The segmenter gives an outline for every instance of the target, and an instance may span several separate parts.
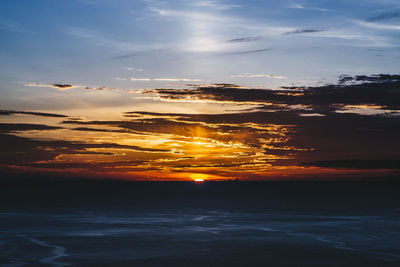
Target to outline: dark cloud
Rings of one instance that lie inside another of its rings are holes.
[[[221,114],[192,114],[131,112],[124,114],[133,121],[102,121],[78,122],[77,124],[113,126],[148,134],[175,134],[175,140],[185,141],[189,138],[209,138],[223,143],[240,142],[261,152],[266,157],[276,158],[273,164],[277,166],[282,165],[302,165],[304,161],[311,162],[323,160],[331,160],[345,155],[350,158],[363,158],[372,160],[377,157],[388,158],[393,158],[400,149],[400,144],[397,139],[400,131],[400,120],[394,117],[376,116],[365,116],[354,114],[344,114],[334,113],[324,117],[299,117],[299,111],[289,110],[285,111],[267,112],[259,111],[243,113]],[[203,167],[216,167],[228,164],[226,163],[203,164],[197,165]],[[247,166],[249,161],[234,163],[238,166]],[[194,162],[175,166],[197,166]],[[243,158],[252,154],[243,154]],[[236,161],[241,158],[238,154]]]
[[[139,134],[143,134],[143,132],[130,130],[128,129],[101,129],[97,128],[81,127],[75,127],[77,128],[73,128],[70,130],[86,132],[91,132],[118,133],[124,133]],[[79,121],[69,120],[62,123],[67,124],[79,124]],[[91,124],[88,122],[82,122],[82,124]],[[101,125],[105,125],[107,124],[103,124]]]
[[[91,162],[87,163],[71,162],[60,162],[38,163],[30,163],[24,164],[24,166],[35,167],[45,168],[52,169],[56,168],[57,169],[66,169],[77,168],[93,170],[93,169],[104,170],[120,165],[137,165],[145,163],[149,161],[143,161],[138,160],[134,161],[127,161],[105,162]],[[107,153],[103,153],[104,155],[108,155]],[[101,153],[96,153],[99,154]]]
[[[333,84],[316,87],[285,87],[280,90],[275,90],[244,88],[233,85],[210,85],[194,87],[191,89],[160,89],[148,90],[143,93],[148,94],[156,94],[165,99],[174,100],[183,100],[188,98],[202,100],[210,100],[224,102],[233,102],[243,103],[248,102],[276,104],[275,106],[268,105],[261,109],[284,109],[289,108],[294,105],[303,105],[313,109],[314,112],[330,113],[335,111],[346,105],[356,105],[369,104],[378,105],[388,109],[400,110],[400,75],[389,75],[381,74],[379,75],[367,76],[361,75],[353,77],[347,76],[341,76],[337,85]]]
[[[108,58],[108,60],[116,60],[130,58],[138,56],[145,54],[157,52],[162,52],[170,50],[170,48],[161,48],[159,49],[152,49],[139,51],[132,53],[116,56]]]
[[[310,33],[322,32],[324,30],[316,29],[298,29],[293,31],[287,32],[286,31],[285,35],[297,34]]]
[[[98,87],[85,87],[86,90],[97,90],[101,91],[107,89],[111,89],[113,88],[109,88],[105,86],[102,86]]]
[[[378,74],[380,75],[373,75],[369,76],[365,75],[349,76],[345,75],[340,76],[339,83],[340,84],[342,84],[348,82],[364,82],[383,83],[393,83],[400,82],[400,75]]]
[[[50,113],[34,112],[21,111],[7,110],[0,110],[0,115],[10,115],[19,114],[30,115],[46,117],[53,117],[64,118],[69,117],[66,115]]]
[[[158,94],[162,99],[177,100],[192,99],[242,103],[266,103],[266,105],[252,111],[228,114],[185,114],[171,113],[165,114],[146,112],[127,112],[124,116],[135,119],[155,116],[157,119],[148,119],[158,126],[163,124],[159,117],[164,117],[166,121],[170,118],[186,123],[202,123],[214,128],[214,131],[228,133],[232,131],[248,131],[243,142],[262,149],[262,142],[252,141],[261,138],[269,139],[273,137],[268,130],[260,131],[251,128],[251,124],[262,125],[286,125],[286,137],[278,141],[273,145],[264,149],[265,155],[284,156],[290,158],[276,160],[275,165],[281,164],[286,165],[301,164],[300,160],[314,162],[323,160],[327,161],[345,156],[349,158],[371,160],[378,158],[385,158],[390,160],[397,157],[396,151],[400,151],[400,143],[398,139],[400,132],[400,116],[391,116],[389,111],[379,115],[366,116],[361,114],[336,113],[347,106],[374,107],[400,111],[400,75],[384,75],[341,77],[339,84],[314,87],[292,87],[279,90],[269,90],[245,88],[230,84],[199,86],[188,89],[158,89],[148,92]],[[325,116],[300,116],[313,113],[325,114]],[[220,139],[216,140],[227,141],[228,137]],[[354,164],[354,168],[361,167]]]
[[[39,131],[48,130],[52,130],[63,129],[62,127],[50,126],[39,124],[18,124],[4,123],[0,123],[0,133],[6,133],[22,131],[39,130]]]
[[[393,159],[383,160],[379,159],[369,160],[360,160],[354,159],[352,160],[337,160],[319,161],[304,163],[305,166],[314,166],[328,168],[340,168],[361,169],[393,169],[400,170],[400,159]]]
[[[170,118],[172,114],[158,114],[158,116],[165,118],[145,118],[128,121],[99,121],[77,122],[64,121],[63,124],[72,124],[106,126],[118,127],[125,131],[131,131],[137,134],[139,133],[148,135],[157,134],[174,134],[178,138],[198,138],[207,138],[224,142],[234,141],[234,134],[242,131],[246,131],[248,136],[243,136],[242,138],[246,139],[249,144],[258,144],[257,138],[255,138],[257,134],[253,135],[249,131],[258,131],[250,127],[234,125],[213,125],[212,118],[208,116],[202,117],[197,117],[194,115],[181,116],[178,120]],[[265,138],[275,135],[275,134],[264,131],[263,133]],[[231,131],[233,135],[223,135],[227,131]],[[209,125],[203,123],[205,122],[209,124]],[[257,130],[261,132],[263,130]]]
[[[162,48],[158,49],[151,49],[139,51],[134,52],[126,54],[116,56],[112,57],[111,57],[105,60],[117,60],[130,58],[146,54],[151,53],[158,52],[162,52],[170,50],[170,48]]]
[[[265,49],[249,50],[245,51],[241,51],[231,52],[225,53],[225,55],[238,55],[247,54],[260,53],[267,52],[271,50],[271,48],[263,48]]]
[[[100,129],[84,127],[76,127],[78,128],[74,128],[71,130],[79,131],[96,132],[127,132],[125,131],[112,130],[106,129]],[[76,120],[74,121],[65,121],[64,123],[74,122],[78,122]]]
[[[70,84],[60,84],[56,83],[51,85],[53,86],[53,87],[58,89],[63,90],[71,88],[75,87],[74,86]]]
[[[396,11],[383,12],[375,15],[368,18],[367,19],[366,21],[373,22],[377,21],[381,21],[393,19],[399,19],[400,17],[400,11],[398,10]]]
[[[40,83],[33,82],[29,83],[25,83],[25,86],[30,87],[48,87],[57,89],[61,91],[66,90],[73,88],[79,87],[79,85],[63,84],[58,83],[50,84],[46,84]]]
[[[39,167],[43,164],[47,164],[46,161],[51,161],[62,155],[97,155],[111,155],[114,154],[106,151],[97,151],[92,149],[123,149],[132,151],[149,152],[157,152],[161,153],[168,152],[168,150],[147,148],[131,145],[123,145],[111,143],[90,143],[59,140],[37,140],[26,137],[16,136],[9,134],[4,134],[0,133],[0,143],[2,150],[0,153],[0,165],[8,165],[25,166],[34,165]],[[43,130],[47,130],[46,127],[38,127],[35,129]]]
[[[122,55],[109,58],[112,60],[124,59],[134,57],[138,55],[135,53],[132,54],[130,54]]]
[[[261,37],[240,37],[242,38],[237,38],[226,41],[228,43],[239,43],[248,42],[257,41],[261,40]]]

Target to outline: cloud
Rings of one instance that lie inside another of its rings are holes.
[[[137,52],[125,54],[112,57],[108,58],[108,60],[117,60],[130,58],[145,54],[149,53],[158,52],[162,52],[168,50],[168,48],[160,48],[148,49],[147,47],[143,48],[142,47],[138,47],[134,49],[138,51],[135,51]],[[123,69],[128,70],[144,71],[143,70],[143,69],[134,68],[130,68],[128,67]],[[133,49],[129,49],[127,50],[131,50]]]
[[[328,9],[316,7],[313,7],[307,6],[303,4],[293,4],[288,7],[288,8],[295,9],[301,9],[306,10],[317,11],[326,12],[330,10]]]
[[[141,91],[146,96],[153,96],[170,101],[196,100],[240,105],[258,103],[246,111],[217,114],[202,114],[142,112],[137,110],[125,112],[122,118],[112,119],[98,115],[96,120],[62,120],[62,126],[54,126],[54,120],[47,124],[14,124],[10,122],[0,124],[0,144],[4,152],[0,153],[0,165],[15,168],[27,167],[52,171],[63,170],[73,172],[89,173],[94,172],[112,175],[133,174],[146,178],[151,171],[160,176],[200,172],[221,177],[281,177],[300,174],[329,175],[334,177],[339,173],[370,173],[365,166],[371,165],[377,171],[390,174],[398,163],[396,156],[399,130],[398,117],[382,115],[365,115],[336,112],[347,107],[361,107],[400,110],[400,75],[381,74],[369,76],[362,75],[340,77],[339,83],[313,87],[288,87],[277,90],[249,88],[231,84],[217,84],[193,86],[183,89],[154,89]],[[344,158],[352,162],[337,162]],[[4,111],[7,115],[15,113]]]
[[[369,22],[382,21],[387,20],[396,19],[400,18],[400,11],[396,11],[382,12],[368,18],[368,19],[365,20]]]
[[[324,30],[314,29],[297,29],[297,30],[286,32],[285,35],[297,34],[310,33],[322,32]]]
[[[229,165],[228,172],[249,174],[255,171],[249,166],[256,166],[258,170],[278,167],[297,166],[303,169],[305,165],[326,169],[331,169],[336,167],[312,164],[317,161],[329,161],[345,155],[350,158],[367,157],[368,160],[374,160],[378,157],[386,158],[393,155],[393,144],[397,142],[399,127],[395,118],[383,116],[363,116],[355,114],[338,114],[334,112],[339,103],[367,100],[381,102],[376,97],[375,90],[395,90],[397,78],[393,76],[371,77],[377,81],[364,84],[347,86],[331,85],[303,89],[265,90],[246,88],[229,84],[211,85],[189,89],[155,89],[160,96],[175,99],[196,98],[201,100],[228,101],[240,103],[252,101],[265,101],[268,107],[272,105],[272,109],[260,109],[239,113],[217,114],[189,114],[144,112],[134,111],[123,114],[129,120],[68,122],[72,124],[101,127],[115,127],[146,136],[156,136],[170,144],[180,148],[178,152],[183,157],[195,157],[195,159],[174,161],[160,160],[157,164],[176,172],[201,168],[212,169],[215,174],[225,174]],[[351,169],[363,169],[355,164]],[[196,155],[190,154],[194,145]],[[359,79],[368,80],[367,76]],[[368,96],[361,96],[362,91]],[[394,94],[392,99],[399,99]],[[201,152],[208,156],[201,157]],[[323,113],[315,113],[316,109]],[[359,99],[353,95],[360,95]],[[369,140],[375,140],[372,144]],[[200,151],[197,146],[202,147]],[[391,83],[390,87],[386,82]]]
[[[133,81],[155,81],[172,82],[198,82],[202,81],[201,79],[197,79],[179,78],[139,78],[131,77],[130,80]]]
[[[140,68],[129,67],[125,67],[127,68],[123,68],[126,70],[131,71],[137,71],[141,72],[144,70]]]
[[[240,5],[236,5],[230,4],[221,3],[221,1],[197,1],[193,3],[194,6],[201,7],[205,7],[220,10],[224,10],[241,7]]]
[[[195,79],[179,78],[156,78],[152,80],[157,81],[174,81],[191,82],[198,82],[203,80],[199,79]]]
[[[199,21],[206,21],[215,23],[218,22],[225,22],[227,23],[232,21],[232,17],[224,16],[219,14],[215,14],[210,12],[204,12],[189,10],[167,9],[151,8],[152,11],[161,16],[166,17],[176,17],[182,19],[182,18]]]
[[[222,53],[222,55],[238,55],[251,54],[267,52],[273,49],[271,48],[265,48],[263,49],[247,50],[242,51],[238,51],[228,52]]]
[[[7,133],[24,131],[39,130],[41,131],[46,130],[54,130],[63,129],[62,127],[50,126],[39,124],[29,124],[9,123],[0,123],[0,133]]]
[[[278,105],[284,104],[288,107],[292,105],[312,105],[314,112],[323,114],[335,111],[341,109],[338,104],[345,105],[375,104],[381,106],[385,109],[396,110],[400,109],[400,89],[399,85],[400,75],[382,75],[365,76],[361,75],[353,77],[343,76],[339,79],[339,85],[326,85],[317,87],[301,88],[283,88],[280,90],[276,90],[245,88],[232,85],[205,85],[195,86],[191,89],[156,89],[143,91],[144,94],[153,94],[157,95],[162,99],[177,101],[191,101],[195,100],[223,102],[254,103],[265,103],[269,105],[265,108],[283,108]],[[345,85],[351,81],[355,81],[355,83]],[[247,75],[252,77],[252,73]],[[271,107],[271,103],[276,105]]]
[[[241,43],[257,41],[261,40],[261,37],[242,37],[240,38],[231,39],[225,42],[229,43]]]
[[[256,74],[247,73],[243,74],[235,75],[231,76],[231,78],[263,78],[280,79],[288,79],[288,78],[284,76],[280,76],[267,74]]]
[[[114,88],[105,86],[102,86],[98,87],[85,87],[86,90],[96,90],[100,91],[107,90],[117,90],[117,88]]]
[[[388,24],[384,24],[372,22],[370,22],[359,20],[354,20],[355,23],[361,26],[374,29],[387,30],[400,30],[400,25]]]
[[[120,133],[128,133],[130,132],[125,130],[121,130],[103,129],[94,128],[84,127],[78,127],[71,129],[75,131],[93,132],[108,132],[113,133],[111,132]],[[75,121],[71,120],[67,120],[69,121],[65,121],[64,123],[72,123]],[[76,119],[75,122],[77,121]]]
[[[30,83],[25,83],[24,86],[31,87],[48,87],[57,89],[61,91],[66,90],[73,88],[80,87],[79,85],[63,84],[58,83],[50,84],[44,84],[32,82]]]
[[[114,60],[117,59],[122,59],[129,58],[137,56],[137,54],[135,53],[131,53],[133,54],[128,54],[124,55],[111,57],[110,59]]]
[[[51,86],[54,88],[56,88],[60,90],[66,90],[71,88],[78,87],[73,85],[67,84],[52,84]]]
[[[19,114],[30,115],[46,117],[53,117],[64,118],[68,117],[67,115],[57,114],[52,113],[34,112],[21,111],[7,110],[0,110],[0,115],[10,115]]]
[[[59,140],[37,140],[30,138],[0,133],[0,146],[8,153],[0,153],[0,166],[6,165],[11,166],[32,166],[40,168],[50,168],[57,169],[59,164],[72,167],[77,165],[81,167],[80,172],[85,168],[86,172],[101,170],[106,170],[111,166],[117,166],[118,162],[104,162],[99,160],[98,162],[80,162],[68,160],[69,157],[105,157],[111,157],[116,155],[116,151],[120,150],[129,151],[135,151],[145,153],[165,153],[169,150],[145,148],[133,145],[123,145],[112,143],[94,143]],[[22,126],[21,124],[20,128],[34,128],[37,130],[47,131],[47,126]],[[126,160],[125,164],[133,163]],[[70,169],[72,173],[77,170]],[[100,168],[105,166],[105,169]]]
[[[150,78],[139,78],[131,77],[130,80],[133,81],[151,81],[154,79]]]
[[[339,83],[342,84],[348,82],[363,82],[382,83],[396,83],[400,82],[400,75],[380,74],[376,75],[369,75],[371,76],[363,75],[359,75],[353,76],[343,75],[339,77]]]
[[[305,166],[314,166],[328,168],[340,168],[361,169],[393,169],[400,170],[400,159],[389,159],[385,160],[379,159],[371,159],[367,160],[359,159],[351,159],[347,160],[335,160],[319,161],[304,163]]]

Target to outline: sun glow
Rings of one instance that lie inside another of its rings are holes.
[[[197,183],[200,183],[205,181],[211,178],[210,177],[210,176],[206,174],[196,173],[194,174],[190,174],[190,176],[189,176],[191,180]]]

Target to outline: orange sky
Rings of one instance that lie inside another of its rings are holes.
[[[135,108],[90,107],[82,109],[47,111],[51,114],[13,111],[2,111],[0,117],[1,132],[0,139],[4,148],[0,164],[3,169],[30,172],[41,172],[90,177],[104,177],[137,180],[225,180],[238,178],[244,180],[298,179],[326,179],[346,177],[366,177],[395,174],[398,146],[396,131],[399,109],[374,99],[347,103],[348,94],[353,94],[354,86],[331,88],[332,92],[340,92],[341,101],[329,103],[332,96],[327,100],[318,93],[328,88],[290,89],[274,90],[246,88],[229,85],[215,85],[189,89],[167,90],[163,89],[147,90],[137,93],[144,99],[151,99],[152,105]],[[128,92],[111,92],[115,94],[130,96]]]

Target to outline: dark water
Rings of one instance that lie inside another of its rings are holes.
[[[355,185],[346,189],[339,190],[343,186],[299,184],[256,185],[195,185],[191,184],[145,185],[117,185],[109,186],[85,185],[71,194],[75,185],[29,189],[9,191],[2,200],[6,200],[0,213],[0,266],[181,266],[400,266],[400,212],[397,189],[391,185],[362,187]]]

